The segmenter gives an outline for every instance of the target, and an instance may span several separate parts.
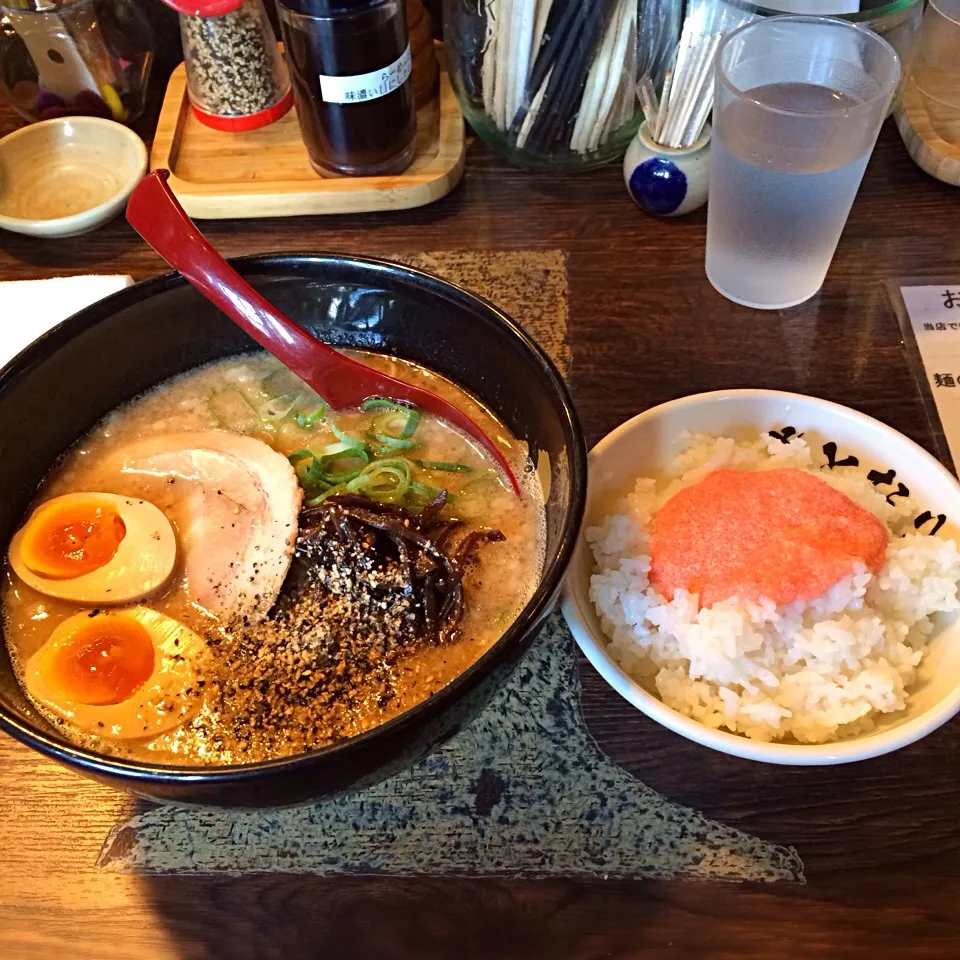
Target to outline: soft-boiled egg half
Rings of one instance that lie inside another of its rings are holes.
[[[144,606],[116,610],[88,610],[69,617],[56,628],[43,646],[25,663],[24,685],[35,701],[88,733],[106,737],[129,739],[154,737],[181,724],[199,705],[200,696],[196,680],[196,661],[205,644],[193,631],[177,621]]]
[[[174,568],[177,551],[175,534],[169,520],[157,507],[147,501],[104,493],[74,493],[54,498],[39,505],[12,539],[9,550],[9,560],[14,571],[30,587],[49,596],[86,604],[123,604],[137,601],[156,592],[167,582]]]

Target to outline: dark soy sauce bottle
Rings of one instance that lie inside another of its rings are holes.
[[[411,164],[415,151],[416,122],[409,43],[404,0],[278,0],[278,8],[301,130],[314,169],[325,175],[372,176],[400,173]]]

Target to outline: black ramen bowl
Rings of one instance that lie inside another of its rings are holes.
[[[288,758],[240,766],[176,767],[118,759],[73,746],[35,711],[19,687],[4,644],[0,662],[0,727],[17,739],[84,775],[152,799],[231,806],[285,805],[359,788],[399,770],[457,731],[479,711],[529,646],[557,597],[581,522],[586,492],[586,450],[579,423],[564,381],[546,354],[519,326],[488,302],[431,275],[391,263],[333,255],[276,255],[234,259],[237,270],[283,311],[328,342],[394,354],[443,373],[483,400],[537,456],[549,457],[550,488],[546,506],[546,561],[540,585],[518,618],[497,643],[469,669],[428,700],[368,732],[333,745]],[[137,284],[74,315],[24,351],[0,371],[0,543],[6,548],[42,478],[59,456],[110,410],[169,377],[215,359],[256,348],[255,343],[174,273]]]

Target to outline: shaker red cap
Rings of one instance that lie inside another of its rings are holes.
[[[267,108],[252,114],[230,116],[207,113],[194,104],[190,104],[194,114],[198,120],[206,126],[216,130],[228,132],[240,132],[253,130],[270,124],[281,118],[289,111],[293,104],[293,97],[292,90],[288,90],[278,102]]]
[[[210,16],[220,16],[231,12],[241,7],[246,0],[162,0],[165,4],[180,13],[188,15],[205,17]]]

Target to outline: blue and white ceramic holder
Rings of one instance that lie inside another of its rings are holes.
[[[709,149],[711,130],[709,124],[705,126],[699,139],[688,148],[674,149],[660,145],[651,137],[645,122],[627,148],[623,168],[624,179],[629,193],[638,206],[653,215],[665,217],[679,216],[694,211],[704,204],[707,198],[709,177]]]

